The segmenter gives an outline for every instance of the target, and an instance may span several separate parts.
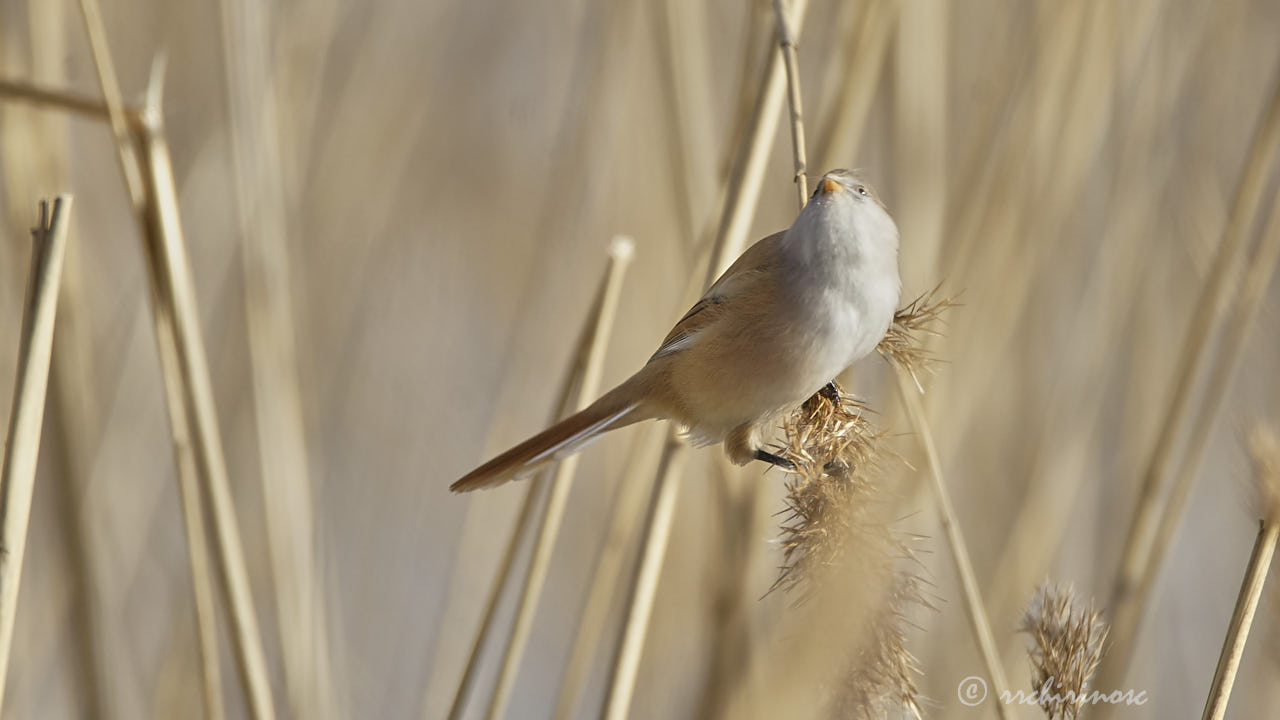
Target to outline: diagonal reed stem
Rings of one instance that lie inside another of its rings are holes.
[[[943,528],[960,578],[970,624],[993,687],[996,711],[1001,718],[1009,718],[1008,706],[998,698],[1005,697],[1009,686],[993,635],[990,622],[973,567],[970,554],[943,478],[940,460],[919,394],[909,371],[895,365],[894,371],[899,391],[924,450]]]
[[[129,118],[126,114],[97,0],[79,0],[114,138],[117,156],[137,223],[143,232],[162,369],[179,370],[180,378],[167,380],[181,385],[192,433],[196,465],[211,507],[218,565],[233,627],[232,637],[237,666],[248,697],[251,715],[257,720],[274,720],[274,709],[270,685],[225,464],[209,372],[184,242],[167,144],[162,134],[159,95],[162,85],[159,72],[153,74],[146,111],[135,129],[147,156],[146,172],[128,132]],[[171,414],[171,433],[176,452],[182,453],[181,433],[174,428]],[[202,657],[209,657],[213,638],[202,637]],[[209,624],[207,618],[198,622],[202,635]],[[207,688],[206,699],[214,692]]]
[[[169,151],[158,106],[152,105],[145,114],[142,141],[145,161],[147,240],[148,263],[158,295],[169,310],[182,389],[190,416],[197,466],[211,514],[221,585],[232,622],[231,634],[239,673],[246,692],[252,716],[258,720],[271,720],[275,715],[271,687],[224,455],[208,362],[200,329],[194,284],[184,241]]]
[[[72,196],[62,195],[55,200],[51,211],[47,202],[41,202],[38,226],[32,230],[34,236],[27,295],[19,343],[15,385],[3,460],[0,470],[0,711],[3,707],[5,684],[11,651],[19,590],[42,431],[60,281],[65,254]]]
[[[1280,534],[1280,524],[1273,518],[1261,522],[1225,639],[1201,720],[1222,720],[1225,712],[1255,613],[1257,609]]]
[[[514,622],[506,642],[497,684],[491,696],[486,716],[492,720],[503,716],[510,698],[522,655],[527,642],[565,509],[580,455],[573,455],[560,462],[552,477],[549,494],[524,580]],[[598,395],[605,353],[615,317],[623,278],[634,252],[632,239],[619,236],[612,241],[607,271],[602,283],[599,307],[589,338],[574,410],[583,410]]]

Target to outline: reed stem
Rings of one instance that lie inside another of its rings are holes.
[[[566,505],[580,455],[573,455],[560,462],[552,478],[549,493],[516,610],[516,617],[506,642],[497,684],[490,699],[486,717],[493,720],[504,715],[515,682],[520,660],[527,642]],[[616,237],[610,249],[609,264],[602,285],[600,305],[588,342],[581,383],[576,397],[575,410],[585,409],[599,393],[605,353],[615,318],[623,278],[634,252],[634,245],[630,238]]]
[[[1226,709],[1243,654],[1250,630],[1262,593],[1280,534],[1280,525],[1274,518],[1261,522],[1229,626],[1203,713],[1202,720],[1221,720],[1225,715]]]
[[[50,208],[48,202],[41,202],[37,227],[33,229],[33,244],[27,294],[18,349],[17,369],[3,461],[0,467],[0,712],[2,710],[13,635],[42,430],[60,282],[65,254],[72,195],[60,195]]]
[[[907,369],[895,365],[894,371],[899,391],[926,455],[932,487],[938,504],[940,519],[960,578],[970,624],[990,679],[998,715],[1005,720],[1010,717],[1008,706],[999,700],[1010,688],[998,651],[987,612],[973,567],[971,558],[942,474],[941,463],[928,421],[913,378]]]

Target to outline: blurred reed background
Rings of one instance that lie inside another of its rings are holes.
[[[227,469],[274,707],[281,718],[444,718],[449,711],[526,487],[454,497],[449,482],[546,423],[592,307],[615,233],[635,238],[602,370],[605,388],[638,368],[699,288],[776,37],[773,5],[765,0],[310,2],[103,0],[104,34],[126,106],[143,106],[157,55],[165,58],[163,113]],[[1042,581],[1069,582],[1113,625],[1098,684],[1148,691],[1144,707],[1085,708],[1085,717],[1191,717],[1205,702],[1260,517],[1247,439],[1257,426],[1280,421],[1280,303],[1263,247],[1277,226],[1280,6],[1268,0],[965,0],[810,0],[798,53],[810,176],[839,165],[863,169],[900,223],[905,297],[937,287],[959,302],[927,349],[943,361],[922,378],[925,414],[1011,686],[1031,688],[1023,610]],[[250,716],[225,596],[216,595],[220,663],[203,670],[183,510],[152,315],[149,265],[105,116],[31,103],[32,87],[99,101],[103,94],[80,5],[68,0],[0,0],[0,338],[0,407],[10,407],[37,201],[74,192],[40,458],[3,710],[4,718]],[[726,470],[716,449],[686,452],[675,480],[674,516],[629,708],[632,718],[817,717],[830,711],[831,678],[791,659],[795,596],[769,590],[782,563],[783,475],[759,466]],[[664,429],[645,425],[607,437],[582,455],[504,717],[550,718],[575,643],[590,649],[575,717],[600,715]],[[868,357],[844,384],[868,405],[887,445],[910,464],[887,463],[884,480],[898,489],[893,526],[913,540],[929,608],[911,609],[905,648],[918,658],[920,703],[926,717],[996,717],[992,700],[967,708],[956,695],[961,678],[986,675],[929,483],[927,461],[884,361]],[[1280,705],[1280,603],[1264,593],[1231,699],[1229,717],[1270,717]],[[749,230],[751,241],[789,225],[795,213],[792,149],[781,104]],[[465,717],[482,717],[492,694],[527,549],[480,662]],[[1153,513],[1121,584],[1125,550],[1146,477]],[[221,710],[201,690],[219,669]]]

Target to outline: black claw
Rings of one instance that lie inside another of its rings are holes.
[[[766,451],[762,449],[757,449],[755,455],[756,459],[766,462],[789,471],[795,471],[796,467],[793,462],[777,455]]]
[[[819,392],[819,394],[831,401],[834,405],[839,405],[841,401],[841,392],[833,380],[823,387]]]
[[[833,460],[825,464],[823,469],[825,474],[831,476],[840,476],[845,475],[851,471],[853,467],[841,460]]]

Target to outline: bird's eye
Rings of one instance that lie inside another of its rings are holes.
[[[869,196],[869,192],[866,187],[862,185],[858,185],[855,189],[858,194],[865,196]]]

